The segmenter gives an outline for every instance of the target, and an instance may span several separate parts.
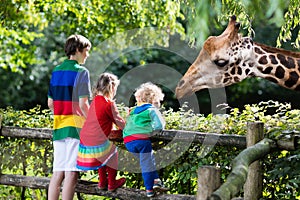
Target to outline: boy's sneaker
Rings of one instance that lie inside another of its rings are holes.
[[[154,197],[155,193],[154,190],[146,190],[146,193],[147,197]]]
[[[168,188],[163,185],[161,180],[159,179],[158,179],[154,180],[154,182],[153,189],[161,192],[167,191],[170,189]]]

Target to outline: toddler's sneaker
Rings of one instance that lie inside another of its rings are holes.
[[[158,191],[165,192],[163,191],[167,191],[170,189],[168,188],[163,185],[161,180],[159,179],[155,179],[154,182],[153,189]]]
[[[146,190],[146,193],[147,197],[154,197],[155,193],[154,190]]]

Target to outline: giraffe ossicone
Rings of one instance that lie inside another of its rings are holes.
[[[198,56],[181,79],[176,88],[176,96],[178,99],[200,90],[207,88],[218,88],[228,86],[241,81],[248,77],[260,77],[271,81],[283,87],[293,90],[300,90],[300,52],[294,52],[278,48],[272,47],[262,44],[254,42],[248,37],[242,37],[242,35],[238,33],[240,25],[236,20],[236,16],[232,16],[227,27],[221,35],[217,36],[210,36],[205,42]]]

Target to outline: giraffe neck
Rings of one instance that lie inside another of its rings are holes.
[[[254,43],[254,48],[256,64],[255,71],[253,70],[254,76],[260,77],[271,81],[283,87],[293,90],[300,90],[300,53],[296,52],[293,52],[285,50],[267,46],[259,43]]]

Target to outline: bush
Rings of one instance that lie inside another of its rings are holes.
[[[290,104],[284,104],[272,101],[249,105],[245,105],[243,110],[228,107],[229,113],[222,115],[215,115],[211,114],[206,116],[194,113],[190,110],[187,110],[185,105],[176,112],[171,109],[162,111],[166,121],[166,129],[189,130],[213,133],[245,135],[247,128],[247,122],[262,121],[264,124],[265,137],[276,140],[284,136],[288,136],[292,134],[298,134],[300,130],[300,110],[291,110]],[[177,159],[171,164],[159,170],[160,177],[164,180],[165,184],[171,189],[171,193],[190,194],[196,194],[197,178],[197,168],[203,165],[213,165],[221,168],[222,182],[226,181],[226,177],[230,172],[231,167],[230,163],[233,159],[241,150],[234,147],[209,147],[197,144],[191,144],[188,149]],[[42,141],[22,139],[8,138],[0,136],[1,140],[0,145],[1,150],[0,153],[1,158],[0,162],[2,173],[24,174],[38,176],[47,176],[51,174],[52,146],[49,141]],[[264,171],[264,187],[263,191],[264,199],[296,199],[300,197],[299,187],[300,181],[300,149],[293,151],[276,151],[268,155],[262,160]],[[38,106],[28,111],[17,111],[10,107],[6,109],[0,109],[0,114],[3,118],[2,126],[35,127],[52,127],[52,117],[49,110],[42,110]],[[119,172],[121,176],[126,176],[128,180],[125,186],[143,189],[143,182],[140,174],[136,173]],[[1,197],[8,197],[13,194],[17,197],[21,193],[20,189],[7,186],[1,186]],[[92,172],[88,174],[84,174],[82,178],[93,180],[97,180],[97,174]],[[167,145],[165,142],[157,142],[154,144],[156,149],[160,149]],[[122,115],[125,116],[128,109],[123,105],[118,105]],[[26,189],[31,192],[25,193],[26,197],[31,197],[37,193],[32,190]],[[123,144],[119,144],[120,148],[124,148]],[[43,191],[39,195],[44,196]]]

